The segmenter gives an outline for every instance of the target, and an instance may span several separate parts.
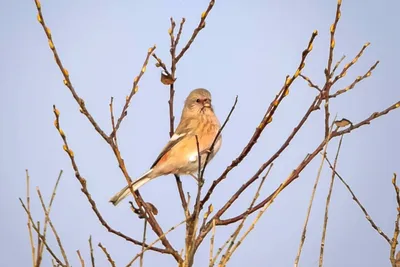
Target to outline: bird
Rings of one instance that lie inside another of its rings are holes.
[[[180,121],[174,133],[147,172],[130,184],[126,186],[112,197],[109,201],[116,206],[126,197],[130,194],[130,187],[135,191],[148,182],[158,177],[171,174],[180,175],[190,175],[195,178],[194,174],[198,172],[199,165],[198,160],[199,153],[200,157],[201,168],[203,168],[208,155],[208,161],[214,158],[215,154],[219,151],[222,143],[222,137],[219,132],[221,127],[220,123],[214,112],[212,102],[211,93],[206,89],[202,88],[198,88],[191,91],[185,100]]]

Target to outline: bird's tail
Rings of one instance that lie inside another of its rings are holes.
[[[144,174],[139,178],[131,184],[131,186],[134,192],[135,191],[139,189],[139,188],[151,180],[153,177],[151,176],[152,170],[150,170]],[[128,185],[127,185],[110,199],[109,201],[115,206],[116,206],[126,197],[130,194],[130,189]]]

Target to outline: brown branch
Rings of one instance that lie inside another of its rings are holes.
[[[330,139],[346,134],[350,133],[351,131],[360,127],[368,124],[375,119],[382,116],[399,107],[400,107],[400,101],[386,109],[380,112],[376,112],[366,119],[357,124],[354,125],[341,131],[336,131],[332,132]],[[323,148],[325,144],[325,139],[312,153],[307,155],[305,158],[292,173],[290,177],[286,183],[284,183],[284,189],[295,180],[297,179],[302,171],[312,160]],[[273,193],[265,199],[260,203],[254,207],[251,211],[247,211],[237,216],[228,219],[222,220],[221,219],[217,220],[217,225],[225,225],[233,223],[241,219],[248,213],[252,213],[259,209],[267,203],[272,198]]]
[[[351,125],[351,126],[343,130],[335,132],[332,134],[332,138],[335,137],[350,133],[352,131],[362,126],[370,124],[373,120],[387,114],[395,109],[400,107],[400,101],[398,101],[384,110],[379,112],[375,112],[370,115],[369,117],[362,121],[356,124]]]
[[[36,7],[38,12],[37,18],[43,29],[47,37],[49,46],[52,51],[55,60],[64,78],[64,84],[67,86],[76,102],[77,102],[80,108],[80,112],[85,115],[97,132],[102,136],[105,141],[109,143],[109,139],[107,135],[100,127],[89,112],[86,107],[84,100],[81,98],[79,96],[75,90],[70,79],[69,73],[67,69],[63,65],[59,56],[56,48],[53,41],[50,29],[46,25],[42,12],[41,7],[39,0],[35,0]]]
[[[109,107],[110,111],[110,115],[112,130],[112,132],[115,132],[116,130],[115,120],[114,113],[113,102],[114,98],[112,97],[111,96]],[[118,146],[117,139],[116,133],[113,138],[114,139],[114,143]]]
[[[134,78],[133,85],[130,93],[126,98],[125,104],[118,119],[114,129],[113,130],[110,135],[111,138],[113,138],[118,130],[122,121],[125,117],[127,114],[127,110],[131,101],[132,97],[137,93],[138,89],[138,84],[144,73],[145,73],[148,62],[150,57],[153,53],[156,48],[155,44],[153,47],[149,48],[140,72],[139,75]]]
[[[331,73],[331,78],[335,73],[336,71],[339,66],[345,58],[347,56],[343,55],[340,60],[336,63]]]
[[[68,267],[63,263],[61,261],[55,254],[49,246],[46,241],[45,237],[40,233],[40,229],[36,226],[33,220],[32,216],[30,212],[25,205],[21,198],[19,198],[19,200],[28,217],[29,221],[30,220],[32,227],[35,231],[37,233],[39,241],[44,243],[44,245],[51,256],[55,259],[57,263],[63,267]]]
[[[145,217],[144,221],[144,225],[143,234],[142,243],[144,244],[146,242],[147,226],[147,220]],[[145,249],[145,248],[142,244],[142,253],[140,257],[140,267],[143,267],[144,253],[143,253]]]
[[[346,64],[342,70],[340,74],[337,75],[334,79],[332,83],[336,83],[337,81],[345,76],[348,70],[349,69],[357,62],[362,55],[365,50],[370,44],[368,41],[367,43],[365,43],[359,52],[352,61]]]
[[[141,255],[145,252],[150,249],[158,242],[162,239],[162,237],[158,237],[158,238],[147,246],[146,246],[145,250],[144,250],[139,253],[128,263],[126,267],[130,267],[140,256]],[[174,230],[178,227],[186,222],[186,220],[184,220],[182,221],[176,225],[170,228],[169,230],[164,233],[163,232],[163,237],[165,236]]]
[[[174,43],[174,48],[176,52],[176,48],[179,43],[183,28],[185,21],[186,21],[185,18],[182,18],[180,24],[179,29],[177,34],[176,39]]]
[[[62,139],[64,144],[63,148],[68,155],[71,161],[72,166],[75,172],[75,176],[81,185],[81,191],[83,192],[90,204],[92,209],[96,215],[101,224],[110,232],[116,235],[121,237],[126,240],[137,245],[142,246],[142,242],[132,238],[114,229],[108,224],[101,214],[97,207],[96,202],[92,198],[87,188],[87,181],[81,175],[75,160],[74,154],[68,144],[66,136],[63,130],[61,129],[59,119],[60,112],[53,105],[53,111],[55,115],[56,119],[54,123],[56,128],[58,131]],[[162,253],[172,254],[168,250],[154,247],[150,249]]]
[[[55,228],[51,221],[49,216],[54,199],[56,195],[57,188],[63,172],[62,169],[59,174],[52,192],[51,198],[49,202],[48,207],[47,209],[40,191],[38,187],[37,189],[37,193],[42,206],[43,210],[45,214],[45,219],[43,231],[43,236],[47,237],[46,236],[47,226],[49,224],[55,236],[66,265],[69,266],[69,263],[65,252],[62,245],[61,241]],[[43,251],[43,242],[40,250],[41,254]]]
[[[115,263],[111,256],[108,252],[106,248],[100,243],[98,245],[102,250],[106,256],[107,258],[107,259],[112,267],[116,267]]]
[[[40,235],[38,235],[37,246],[38,246],[36,258],[36,265],[39,266],[41,265],[43,252],[42,245],[43,242],[42,241]],[[37,225],[38,233],[40,233],[40,221],[37,221]],[[42,235],[44,240],[46,239],[45,235]]]
[[[337,2],[337,6],[334,23],[331,25],[330,30],[330,39],[329,54],[326,72],[325,73],[327,82],[330,80],[331,76],[331,70],[333,58],[333,54],[335,46],[335,34],[337,26],[338,23],[341,15],[340,7],[341,7],[342,0],[338,0]]]
[[[396,257],[395,259],[396,248],[398,244],[398,239],[400,228],[399,230],[400,216],[400,191],[398,186],[397,185],[397,175],[394,173],[392,181],[393,186],[396,194],[397,208],[397,214],[395,224],[394,233],[391,242],[390,259],[393,267],[396,267]]]
[[[31,221],[28,216],[28,220],[27,224],[29,235],[31,250],[32,259],[32,263],[33,267],[36,267],[35,247],[35,245],[33,239],[32,228]],[[27,210],[30,215],[30,179],[28,169],[26,169],[26,196]]]
[[[305,80],[306,81],[307,81],[309,86],[316,89],[321,93],[322,91],[319,86],[313,83],[310,78],[302,74],[299,74],[299,76]]]
[[[329,132],[329,119],[330,115],[329,108],[329,96],[331,87],[333,83],[331,81],[332,72],[331,71],[333,58],[333,54],[335,46],[335,34],[337,26],[338,23],[341,15],[340,6],[341,8],[341,0],[337,0],[337,6],[335,18],[334,23],[331,25],[330,30],[330,38],[329,55],[327,64],[327,68],[325,70],[326,82],[324,87],[323,90],[325,101],[324,107],[325,115],[325,138],[328,136]]]
[[[49,224],[52,230],[55,237],[61,253],[67,267],[69,264],[67,256],[63,246],[60,238],[49,216],[51,208],[52,200],[51,200],[49,205],[47,209],[46,208],[43,198],[39,189],[38,187],[37,189],[37,193],[41,203],[43,210],[45,214],[45,228],[47,224]],[[60,175],[58,179],[54,188],[53,195],[55,195],[56,190],[61,174]],[[43,231],[43,235],[45,238],[46,234],[45,231]]]
[[[260,123],[254,132],[248,143],[237,158],[228,166],[218,179],[214,180],[211,186],[206,194],[202,200],[202,205],[204,205],[211,195],[216,186],[223,180],[227,177],[228,173],[238,165],[248,154],[257,141],[263,131],[268,124],[272,122],[272,119],[274,114],[284,97],[288,95],[289,91],[289,88],[295,79],[298,77],[305,65],[305,60],[307,56],[312,49],[314,40],[318,33],[317,31],[314,31],[309,41],[307,49],[303,51],[301,60],[297,69],[292,77],[287,76],[284,84],[279,93],[271,103],[266,112]],[[222,209],[213,217],[222,215],[225,211],[231,205],[227,203],[227,206]],[[210,224],[208,224],[208,228],[210,229]]]
[[[312,208],[315,195],[320,178],[324,163],[324,157],[326,153],[328,147],[334,124],[333,122],[329,128],[328,135],[324,141],[324,147],[323,154],[319,169],[316,177],[311,195],[310,202],[307,211],[306,218],[304,223],[303,230],[301,236],[299,247],[294,263],[294,266],[297,267],[299,263],[300,258],[302,251],[303,246],[306,238],[306,233],[308,225],[308,223]]]
[[[343,136],[341,136],[336,154],[333,167],[332,173],[331,180],[327,197],[326,202],[324,220],[323,230],[322,234],[320,252],[319,267],[323,267],[323,260],[325,244],[326,232],[328,221],[328,217],[330,201],[332,193],[334,183],[335,173],[336,168],[339,154],[340,150],[342,144]],[[326,154],[322,156],[326,157]]]
[[[210,153],[207,153],[207,154],[204,165],[201,171],[200,175],[201,179],[203,179],[204,173],[208,163],[209,163],[211,152],[213,150],[216,143],[222,132],[229,120],[232,114],[236,107],[238,100],[238,96],[236,96],[235,99],[234,103],[231,108],[231,109],[228,114],[228,115],[225,120],[221,127],[217,133],[210,147]],[[200,207],[201,208],[203,207],[204,203],[199,203],[201,204]]]
[[[209,267],[213,267],[214,265],[213,255],[214,247],[214,243],[216,231],[216,227],[215,222],[214,220],[212,223],[212,235],[210,239],[210,243],[209,260]]]
[[[242,237],[239,242],[235,244],[235,242],[243,227],[245,222],[248,217],[248,216],[243,217],[243,218],[238,226],[234,232],[228,239],[223,246],[218,251],[212,262],[212,266],[213,266],[224,246],[225,246],[229,243],[230,244],[228,248],[226,250],[225,254],[222,256],[220,265],[225,266],[226,264],[229,260],[231,256],[237,248],[243,241],[244,239],[251,230],[247,231]],[[250,204],[248,209],[251,209],[253,207],[259,196],[262,188],[266,179],[270,172],[272,167],[273,167],[273,164],[271,164],[265,175],[262,177],[259,185]],[[256,221],[254,221],[252,225],[254,225],[249,227],[253,230],[254,226],[255,226]]]
[[[227,257],[222,259],[221,261],[223,264],[220,263],[220,266],[225,266],[225,265],[230,258],[231,256],[236,250],[243,242],[244,240],[248,235],[255,227],[255,226],[259,220],[265,212],[273,202],[276,197],[282,192],[283,188],[283,184],[281,184],[277,191],[276,191],[272,197],[270,202],[266,203],[260,211],[248,229],[243,235],[233,248],[231,253]]]
[[[57,63],[63,74],[65,79],[64,81],[65,85],[69,88],[73,96],[78,103],[81,109],[80,110],[89,120],[97,131],[106,141],[112,148],[114,153],[117,158],[120,167],[129,185],[131,180],[126,170],[126,168],[117,146],[112,140],[113,137],[116,133],[123,119],[127,114],[127,110],[131,99],[138,89],[137,84],[144,73],[150,56],[154,52],[155,46],[149,49],[145,61],[139,74],[134,80],[132,89],[130,94],[127,98],[124,106],[115,126],[115,128],[108,137],[100,128],[87,110],[84,103],[83,99],[79,98],[72,85],[70,80],[68,71],[63,67],[57,53],[49,30],[45,25],[41,10],[41,6],[39,2],[35,1],[38,12],[38,19],[44,29],[49,41],[49,45],[52,50]],[[150,224],[153,230],[158,236],[162,236],[162,230],[152,214],[148,212],[146,204],[145,204],[138,191],[135,195],[131,188],[131,192],[139,206],[142,206],[148,215]],[[76,173],[77,178],[80,182],[82,186],[82,190],[90,202],[91,198],[86,187],[86,180],[77,174],[76,165],[73,159],[73,152],[69,149],[67,144],[64,144],[64,148],[69,155],[74,166],[73,167]],[[162,242],[166,249],[164,252],[173,255],[178,262],[182,261],[178,253],[172,247],[168,240],[162,237]],[[96,207],[94,202],[91,203],[92,209]],[[103,220],[102,224],[105,226],[107,223]],[[99,220],[102,216],[98,216]],[[133,239],[129,240],[133,242]]]
[[[217,221],[219,223],[224,226],[224,222],[219,219],[222,214],[227,210],[240,195],[245,189],[253,183],[270,164],[272,164],[275,159],[279,157],[282,152],[287,148],[292,140],[307,120],[309,116],[313,111],[317,110],[322,100],[321,99],[320,95],[315,97],[314,101],[311,104],[309,108],[297,126],[293,130],[282,146],[276,152],[269,160],[265,162],[253,176],[243,185],[240,188],[220,210],[220,214]],[[198,239],[196,243],[198,246],[207,234],[211,229],[211,223],[213,219],[214,221],[216,217],[215,215],[211,221],[205,226]],[[242,217],[235,221],[235,222],[243,218]],[[227,225],[231,222],[227,221]]]
[[[193,265],[196,248],[195,246],[196,234],[198,226],[199,217],[200,209],[200,203],[201,189],[204,183],[204,179],[201,175],[201,164],[202,166],[198,135],[195,136],[196,141],[198,169],[197,182],[197,192],[193,210],[192,214],[187,222],[186,228],[185,247],[186,255],[185,259],[185,263],[189,266]]]
[[[358,83],[367,78],[371,76],[372,72],[377,66],[379,63],[379,61],[376,61],[376,63],[370,67],[370,68],[363,76],[359,76],[348,86],[343,89],[341,89],[337,91],[333,94],[328,97],[330,98],[334,98],[354,88]]]
[[[92,240],[92,236],[90,235],[88,242],[89,242],[90,254],[91,261],[92,267],[95,267],[95,261],[93,251]]]
[[[379,228],[368,213],[364,206],[361,203],[351,188],[344,179],[337,171],[332,165],[328,158],[326,156],[325,159],[329,165],[331,169],[347,189],[352,196],[352,198],[357,204],[364,214],[366,218],[373,228],[390,244],[391,244],[390,238]]]
[[[205,21],[209,13],[213,7],[215,2],[215,0],[211,0],[206,10],[201,14],[201,18],[199,23],[197,27],[195,28],[191,37],[187,43],[182,49],[180,53],[176,56],[176,63],[180,62],[179,61],[183,56],[187,50],[188,50],[200,31],[205,27]]]
[[[75,251],[77,252],[81,265],[81,267],[85,267],[85,264],[84,259],[83,259],[79,250]]]

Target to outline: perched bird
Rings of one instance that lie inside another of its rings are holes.
[[[137,190],[142,186],[151,180],[160,176],[171,174],[184,175],[194,175],[198,170],[198,152],[200,152],[200,162],[203,168],[208,153],[210,153],[209,160],[213,158],[220,148],[222,140],[220,134],[211,152],[210,150],[220,128],[220,123],[214,112],[211,102],[211,95],[209,91],[203,88],[199,88],[192,91],[185,100],[184,107],[182,111],[181,120],[174,134],[159,155],[149,170],[131,184],[133,191]],[[117,205],[121,201],[130,194],[129,186],[126,186],[109,200],[113,205]],[[199,143],[199,149],[197,148],[196,135]]]

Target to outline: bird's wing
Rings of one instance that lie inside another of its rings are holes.
[[[183,121],[181,119],[181,121],[176,130],[174,134],[166,145],[162,150],[155,161],[152,165],[151,168],[152,168],[159,162],[161,158],[177,144],[186,136],[190,135],[192,131],[191,130],[189,124],[190,126],[189,120]]]

